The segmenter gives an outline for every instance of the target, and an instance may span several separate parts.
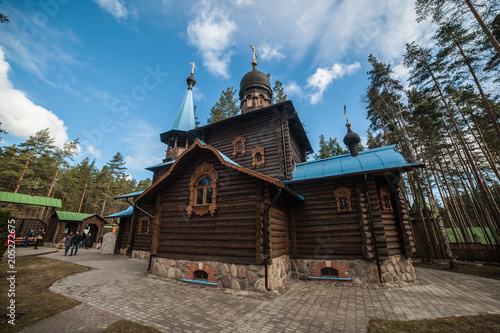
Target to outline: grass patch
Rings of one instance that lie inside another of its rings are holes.
[[[478,332],[487,333],[500,332],[500,315],[494,314],[496,315],[481,315],[473,316],[451,317],[432,319],[408,321],[370,320],[368,330],[369,333],[377,333],[424,332],[437,333],[446,332],[463,333]]]
[[[106,328],[103,333],[153,333],[162,332],[157,329],[153,327],[149,326],[142,325],[128,320],[119,320]]]
[[[447,271],[457,273],[459,273],[476,276],[500,280],[500,266],[496,265],[484,264],[458,264],[457,268],[453,270],[449,270],[449,263],[438,263],[432,264],[416,262],[412,262],[415,267],[417,267]]]
[[[10,297],[7,297],[9,287],[7,279],[8,275],[7,273],[8,269],[7,262],[0,263],[0,332],[17,332],[42,320],[72,308],[81,303],[80,302],[49,291],[49,287],[56,281],[66,276],[73,274],[90,270],[89,267],[79,265],[62,261],[39,257],[26,257],[24,258],[17,258],[15,270],[17,271],[15,283],[16,284],[15,295],[16,315],[15,326],[7,323],[9,319],[6,315],[7,311],[6,309],[10,301]]]

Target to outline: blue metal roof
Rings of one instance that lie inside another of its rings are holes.
[[[124,198],[133,197],[137,196],[143,193],[145,191],[143,190],[135,192],[127,194],[126,194],[119,196],[115,197],[114,199]]]
[[[359,152],[358,156],[354,157],[348,154],[337,156],[325,159],[317,160],[296,164],[293,174],[293,180],[284,183],[309,179],[320,178],[379,170],[402,167],[419,167],[424,165],[420,163],[414,163],[408,164],[402,155],[394,149],[395,145],[388,146]]]
[[[174,162],[174,160],[170,161],[167,162],[161,163],[148,167],[144,168],[147,170],[154,171],[154,169],[159,167],[171,164],[175,163]]]
[[[173,130],[188,131],[195,128],[194,104],[193,103],[192,90],[188,89],[183,100],[171,129]]]
[[[128,217],[132,215],[134,206],[130,206],[125,210],[121,211],[107,216],[103,218],[111,218],[124,217]]]

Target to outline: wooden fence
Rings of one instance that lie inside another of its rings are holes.
[[[450,245],[453,253],[457,258],[459,260],[470,261],[493,262],[500,263],[500,250],[498,246],[481,244],[482,243],[451,243]]]

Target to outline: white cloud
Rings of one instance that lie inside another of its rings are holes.
[[[30,100],[23,91],[14,88],[8,78],[9,64],[5,59],[5,54],[0,46],[0,120],[2,127],[11,135],[22,138],[27,138],[42,129],[49,128],[51,134],[55,139],[55,144],[62,147],[63,144],[68,141],[67,127],[64,125],[64,121],[60,119],[57,115],[41,106],[37,105]]]
[[[300,86],[294,81],[291,81],[283,86],[284,92],[290,97],[295,96],[300,97],[302,94],[302,90]]]
[[[162,156],[164,157],[166,146],[160,142],[158,135],[161,132],[159,128],[141,120],[135,120],[122,125],[124,125],[125,130],[123,139],[121,140],[126,144],[129,154],[125,156],[126,166],[129,170],[143,171],[145,167],[160,163],[162,160]]]
[[[94,2],[100,6],[103,9],[108,12],[118,20],[123,19],[127,19],[129,13],[127,9],[121,0],[94,0]]]
[[[218,77],[229,78],[228,68],[231,58],[232,52],[227,50],[232,44],[232,33],[238,29],[235,22],[229,19],[228,12],[222,8],[214,6],[209,0],[203,0],[194,8],[199,8],[194,19],[189,24],[187,30],[190,41],[193,45],[197,47],[202,57],[204,67],[212,74]]]
[[[101,156],[101,151],[98,149],[93,145],[87,142],[85,145],[85,150],[92,156],[96,158],[100,158]]]
[[[206,98],[206,97],[202,92],[200,89],[195,86],[193,88],[193,98],[195,101],[199,101],[207,99]]]
[[[284,54],[280,52],[281,46],[279,45],[274,47],[266,43],[260,47],[260,58],[267,61],[278,60],[285,58]]]
[[[341,64],[336,63],[330,67],[322,68],[317,68],[315,73],[307,79],[307,83],[306,88],[307,88],[313,91],[309,94],[310,104],[316,104],[322,100],[323,94],[327,87],[336,79],[341,78],[345,75],[349,75],[354,73],[358,69],[362,66],[356,61],[355,63],[349,65]]]

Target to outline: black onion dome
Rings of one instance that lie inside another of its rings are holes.
[[[266,74],[262,72],[257,70],[255,65],[252,70],[245,74],[241,80],[240,85],[240,91],[239,93],[240,99],[244,99],[244,93],[249,89],[255,88],[259,88],[267,91],[270,98],[272,95],[272,93],[270,81]]]
[[[349,148],[351,155],[355,157],[356,156],[358,155],[357,147],[360,142],[360,137],[357,133],[353,132],[350,127],[352,125],[348,122],[346,125],[348,129],[348,131],[343,140],[344,144]]]
[[[188,85],[189,89],[193,89],[191,88],[196,84],[196,80],[192,74],[191,76],[189,76],[186,80],[186,81]]]

